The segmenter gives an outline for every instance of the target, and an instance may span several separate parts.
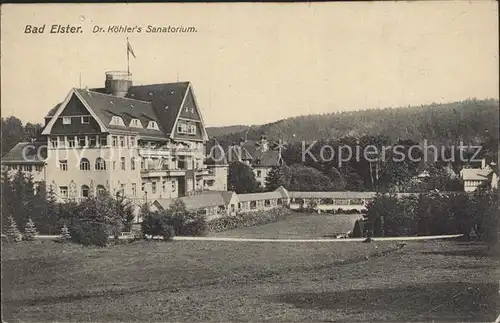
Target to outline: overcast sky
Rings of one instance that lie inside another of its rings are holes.
[[[45,114],[57,103],[63,100],[72,87],[78,87],[81,73],[82,87],[98,87],[104,85],[104,72],[108,70],[126,70],[126,39],[127,35],[137,58],[131,58],[130,66],[134,84],[191,81],[207,125],[260,124],[292,116],[350,110],[403,106],[477,98],[499,98],[498,63],[498,9],[496,1],[460,2],[431,2],[273,4],[84,4],[2,5],[1,34],[1,100],[2,116],[15,115],[24,121],[42,122]],[[182,34],[145,34],[146,25],[165,26],[195,26],[199,32]],[[104,26],[116,25],[141,26],[144,32],[129,34],[92,34],[94,25]],[[83,26],[82,34],[49,34],[51,24]],[[47,25],[44,34],[24,34],[26,24]]]

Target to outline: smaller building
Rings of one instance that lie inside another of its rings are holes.
[[[188,210],[192,211],[199,210],[205,212],[208,221],[224,216],[235,215],[237,211],[238,203],[238,198],[236,193],[228,191],[222,191],[220,192],[204,192],[197,195],[179,198],[185,205]],[[156,199],[153,203],[154,207],[159,210],[166,210],[174,203],[176,199]]]
[[[499,177],[498,176],[496,163],[492,162],[488,166],[483,158],[481,168],[466,168],[462,169],[460,173],[460,177],[463,182],[465,192],[472,192],[476,191],[480,187],[484,187],[490,189],[497,189]]]

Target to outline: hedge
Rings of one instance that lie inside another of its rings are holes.
[[[221,217],[207,223],[207,229],[211,232],[219,232],[237,228],[248,227],[269,223],[280,221],[292,215],[294,212],[286,208],[281,207],[269,210],[244,213],[239,213],[235,215]]]

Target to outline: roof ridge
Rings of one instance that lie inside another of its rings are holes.
[[[161,83],[145,84],[135,85],[130,86],[132,87],[141,87],[152,86],[165,85],[182,84],[188,84],[192,82],[190,81],[186,81],[182,82],[177,82]]]
[[[151,102],[149,101],[145,101],[131,98],[125,97],[120,97],[112,95],[113,94],[104,93],[93,91],[82,89],[75,88],[76,90],[80,90],[84,92],[88,92],[92,93],[92,95],[96,94],[100,95],[107,96],[118,99],[123,99],[137,102],[151,104]]]

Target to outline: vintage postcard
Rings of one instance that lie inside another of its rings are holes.
[[[499,63],[498,4],[493,1],[404,1],[399,2],[66,4],[6,4],[1,6],[1,52],[2,322],[203,322],[207,321],[358,322],[500,322],[499,167]]]

